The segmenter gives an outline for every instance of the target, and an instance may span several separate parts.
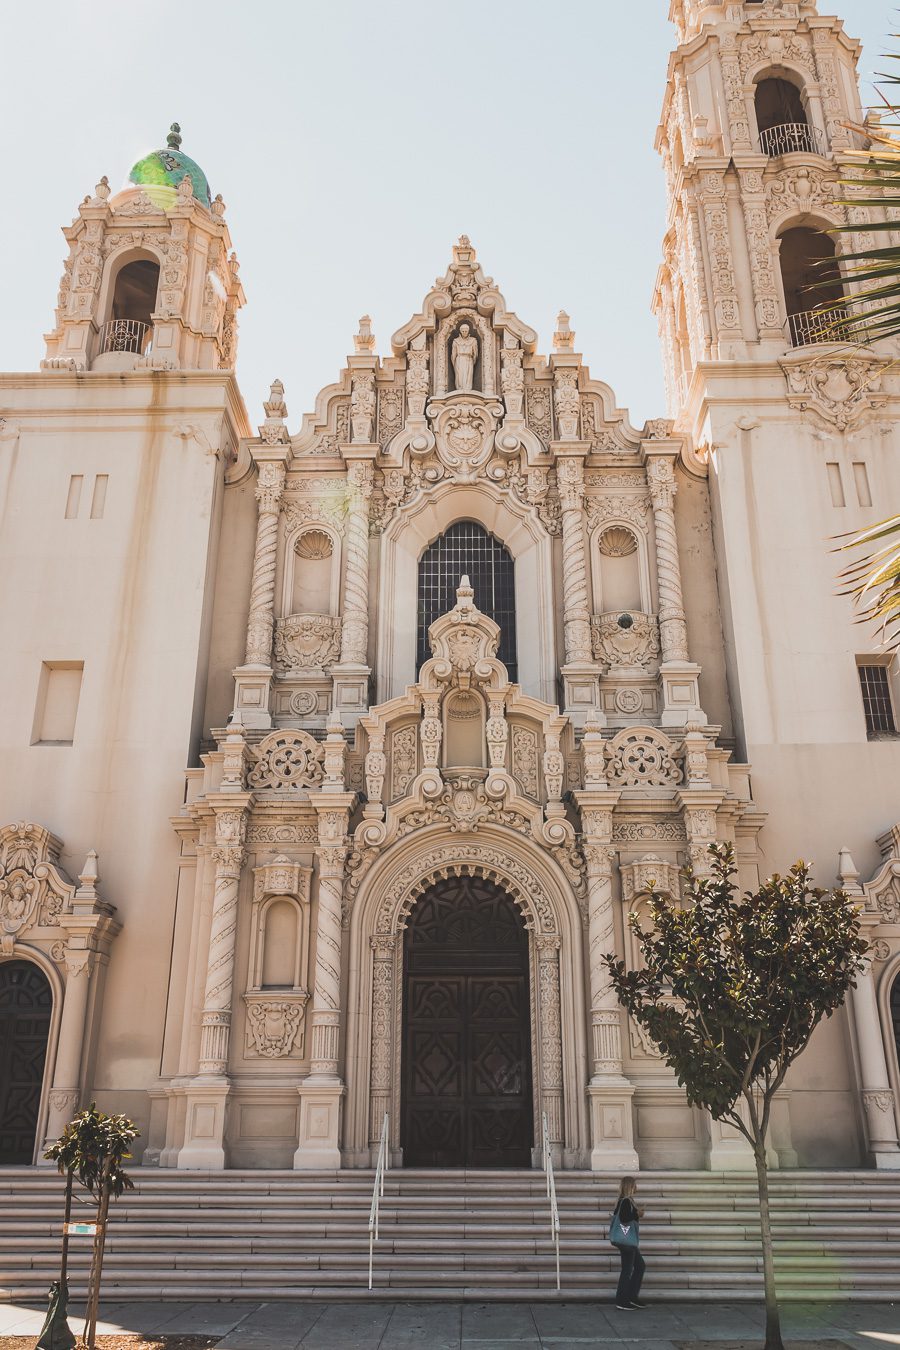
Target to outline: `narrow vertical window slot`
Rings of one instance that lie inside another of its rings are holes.
[[[65,512],[65,519],[76,519],[78,514],[83,483],[83,475],[70,475]]]
[[[103,518],[107,493],[108,475],[101,474],[95,476],[90,515],[93,520]]]
[[[853,462],[853,470],[857,497],[860,507],[871,507],[872,499],[866,465],[864,462]]]
[[[846,503],[840,466],[837,462],[828,462],[826,466],[833,507],[845,507]]]

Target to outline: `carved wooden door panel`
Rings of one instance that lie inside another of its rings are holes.
[[[404,991],[402,1144],[406,1166],[529,1167],[533,1129],[527,932],[511,899],[488,882],[466,877],[444,881],[425,894],[412,912],[404,949]]]
[[[27,1164],[32,1163],[52,1008],[52,993],[47,979],[38,967],[29,962],[10,961],[0,963],[0,1164]]]

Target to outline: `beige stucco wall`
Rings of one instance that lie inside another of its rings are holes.
[[[157,1077],[168,982],[178,845],[168,820],[183,799],[185,763],[190,760],[212,593],[206,581],[218,534],[224,468],[210,438],[241,434],[243,414],[234,382],[227,374],[187,377],[52,374],[5,377],[0,382],[6,437],[0,444],[0,621],[5,637],[0,689],[3,708],[0,818],[42,821],[64,841],[63,864],[76,876],[90,847],[99,850],[102,894],[116,906],[123,927],[108,971],[93,1084],[98,1100],[127,1111],[146,1126],[148,1088]],[[43,661],[84,661],[84,674],[72,746],[30,745],[40,670]],[[91,481],[97,472],[110,475],[104,516],[90,520]],[[64,519],[70,474],[85,477],[78,517]],[[207,444],[179,433],[186,423],[208,428]]]

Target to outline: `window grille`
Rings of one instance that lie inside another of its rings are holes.
[[[896,734],[896,725],[892,703],[887,665],[882,664],[860,664],[858,668],[867,732],[870,738],[881,734]]]
[[[463,575],[469,575],[477,607],[499,625],[501,632],[498,657],[508,668],[511,682],[517,680],[514,562],[506,548],[479,524],[472,521],[462,521],[453,525],[426,549],[419,562],[418,586],[416,674],[431,654],[428,642],[428,628],[438,617],[452,609],[456,601],[456,591]]]

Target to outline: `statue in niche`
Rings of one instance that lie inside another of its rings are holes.
[[[478,340],[472,333],[471,326],[464,322],[460,327],[458,336],[452,342],[451,355],[456,391],[469,392],[473,390],[475,366],[478,354]]]

